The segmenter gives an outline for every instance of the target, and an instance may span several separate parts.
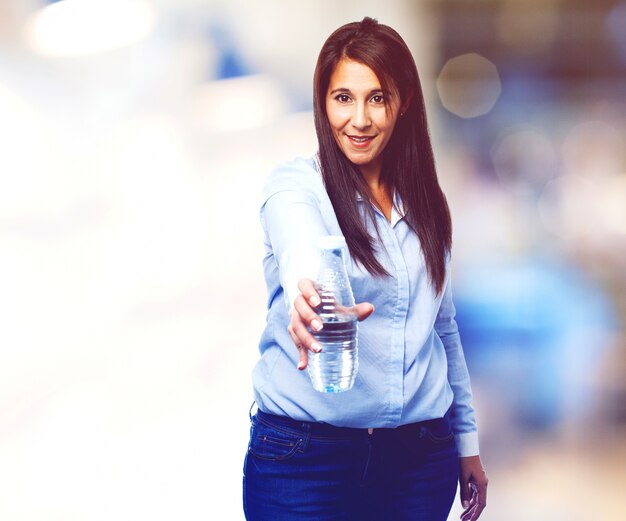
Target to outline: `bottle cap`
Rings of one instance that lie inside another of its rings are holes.
[[[327,236],[323,236],[319,238],[318,246],[322,249],[337,249],[346,247],[346,242],[344,236],[338,235],[331,235]]]

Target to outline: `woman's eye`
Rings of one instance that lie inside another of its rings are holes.
[[[385,103],[384,102],[384,97],[381,95],[376,95],[372,97],[372,101],[377,104]]]
[[[341,94],[336,97],[336,99],[341,103],[346,103],[350,101],[350,97],[348,95],[344,94]]]

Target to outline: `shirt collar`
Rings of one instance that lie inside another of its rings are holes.
[[[404,204],[399,196],[396,191],[394,194],[394,203],[392,207],[391,214],[391,220],[390,225],[393,227],[402,219],[406,216],[406,210]],[[356,202],[365,202],[361,194],[357,193],[356,196]],[[380,210],[374,206],[376,212],[380,213]]]

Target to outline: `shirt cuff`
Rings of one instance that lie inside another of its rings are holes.
[[[475,431],[472,432],[455,434],[455,438],[459,457],[464,457],[475,456],[479,454],[479,444],[478,433]]]

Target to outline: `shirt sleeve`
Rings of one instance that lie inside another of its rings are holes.
[[[323,223],[320,207],[319,185],[321,181],[316,171],[303,171],[301,166],[293,164],[292,166],[285,166],[270,176],[264,191],[264,201],[261,208],[261,221],[279,270],[280,283],[285,291],[287,309],[292,309],[295,298],[299,295],[298,283],[301,278],[317,279],[319,265],[319,252],[318,245],[319,237],[329,234]]]
[[[479,450],[478,436],[474,410],[472,406],[472,396],[469,373],[465,359],[455,318],[456,311],[452,298],[452,293],[450,279],[448,279],[438,314],[435,323],[435,330],[443,342],[447,357],[448,379],[454,395],[451,411],[451,418],[460,457],[479,455]]]

